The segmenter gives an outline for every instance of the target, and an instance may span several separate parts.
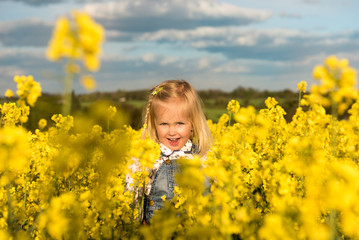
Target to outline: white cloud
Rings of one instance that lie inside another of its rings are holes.
[[[12,0],[16,2],[21,2],[31,5],[36,6],[52,4],[60,3],[64,1],[65,0]]]
[[[197,65],[198,69],[204,69],[210,66],[210,63],[209,59],[205,58],[200,59],[198,60],[198,64]]]
[[[0,31],[3,32],[7,32],[13,29],[19,28],[19,26],[34,26],[38,25],[45,26],[53,26],[53,22],[45,21],[38,18],[28,18],[30,19],[26,19],[14,21],[4,21],[0,22]]]
[[[14,76],[19,75],[29,75],[21,68],[13,65],[11,66],[0,66],[0,72],[4,73],[3,78],[7,78],[5,79],[0,79],[3,80],[8,81],[13,79]],[[12,82],[11,82],[15,87],[16,83]]]
[[[188,30],[162,30],[152,33],[145,33],[136,38],[137,41],[170,41],[168,42],[183,41],[190,42],[194,46],[199,47],[222,46],[230,44],[230,45],[253,46],[257,44],[261,39],[266,38],[268,43],[276,45],[287,42],[284,40],[287,39],[297,37],[310,37],[310,34],[301,32],[296,30],[278,29],[253,29],[237,27],[199,27],[199,28]]]
[[[144,61],[148,63],[155,62],[157,57],[156,56],[156,55],[151,53],[147,53],[142,57],[143,61]]]
[[[222,2],[211,0],[198,0],[196,1],[190,0],[123,0],[121,1],[114,1],[106,3],[93,3],[87,4],[84,8],[85,11],[98,18],[117,18],[117,19],[133,17],[134,18],[146,17],[150,16],[155,17],[159,16],[163,17],[188,19],[198,19],[207,17],[243,19],[249,19],[255,21],[262,21],[267,19],[272,15],[269,11],[244,8],[238,7],[238,6]]]
[[[213,69],[213,72],[218,73],[236,73],[234,74],[241,73],[248,73],[249,71],[249,69],[245,66],[242,64],[238,63],[235,61],[231,62],[229,62],[224,64],[221,66],[217,67]]]
[[[16,49],[1,49],[0,52],[0,60],[7,57],[24,56],[28,57],[29,58],[44,58],[45,56],[44,52],[38,51],[38,49],[27,49],[20,48]]]
[[[199,27],[195,29],[185,30],[174,29],[157,31],[140,35],[134,40],[141,42],[152,42],[173,44],[173,43],[205,51],[211,53],[220,53],[230,58],[255,59],[266,59],[284,61],[291,60],[293,61],[324,52],[333,53],[341,51],[348,52],[359,47],[358,36],[358,32],[344,32],[332,34],[328,33],[312,32],[277,28],[275,29],[255,29],[247,27]]]
[[[160,60],[160,65],[163,66],[170,65],[168,64],[173,64],[179,61],[179,58],[177,57],[171,56],[169,57],[164,57],[164,58],[161,62]]]
[[[301,19],[302,17],[303,16],[297,13],[292,13],[280,12],[279,15],[281,17],[286,18]]]
[[[264,10],[252,9],[239,7],[235,5],[230,4],[213,0],[135,0],[124,0],[120,1],[114,1],[106,3],[88,3],[83,9],[104,24],[107,29],[113,29],[130,31],[135,32],[146,32],[155,31],[161,29],[192,29],[201,26],[205,26],[246,25],[250,23],[258,22],[267,20],[272,16],[271,12]]]
[[[42,46],[46,45],[49,40],[51,36],[52,31],[53,23],[42,20],[35,18],[27,19],[15,21],[8,21],[0,22],[0,42],[5,46]]]
[[[320,3],[320,0],[301,0],[304,2],[302,3],[312,4],[316,4]]]
[[[103,55],[100,58],[101,61],[116,62],[128,62],[137,59],[131,56],[115,53],[108,53]]]

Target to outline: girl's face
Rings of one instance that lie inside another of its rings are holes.
[[[190,120],[189,115],[180,105],[184,103],[182,99],[174,99],[167,102],[160,101],[157,105],[155,111],[155,125],[157,134],[159,141],[167,147],[172,150],[180,150],[187,142],[191,135],[192,125]]]

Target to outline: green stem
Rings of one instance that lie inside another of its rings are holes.
[[[7,221],[8,227],[11,233],[12,236],[13,234],[14,229],[13,222],[13,213],[11,201],[11,197],[10,188],[11,188],[10,181],[7,185],[7,197],[8,203],[7,201],[8,205],[8,216]]]
[[[337,157],[337,106],[336,102],[332,100],[332,153],[334,157]]]
[[[277,137],[277,134],[276,123],[274,126],[275,139],[274,146],[274,154],[276,150]]]
[[[298,109],[300,107],[301,97],[301,91],[299,91],[298,105]]]
[[[27,195],[27,181],[28,173],[27,171],[25,178],[25,186],[24,201],[24,205],[23,203],[24,209],[26,209],[26,205]]]
[[[63,103],[62,114],[65,116],[69,115],[71,111],[72,97],[73,81],[74,75],[71,73],[67,72],[64,81],[64,89],[63,98],[64,102]]]
[[[333,240],[342,239],[339,236],[337,229],[337,211],[335,210],[331,210],[329,217],[329,222],[331,233],[331,238],[329,238]]]
[[[308,119],[308,115],[306,111],[305,115],[306,113],[306,120],[305,121],[306,125],[305,123],[304,135],[306,138],[307,134],[309,128],[308,125],[309,127]]]

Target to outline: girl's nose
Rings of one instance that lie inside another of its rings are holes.
[[[169,131],[169,135],[175,135],[176,133],[177,132],[175,127],[174,126],[170,126]]]

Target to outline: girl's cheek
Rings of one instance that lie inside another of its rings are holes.
[[[163,133],[165,130],[165,126],[160,126],[162,125],[158,126],[156,130],[157,130],[157,132]]]
[[[179,125],[178,127],[177,125],[177,131],[179,132],[183,131],[184,127],[183,125]]]

